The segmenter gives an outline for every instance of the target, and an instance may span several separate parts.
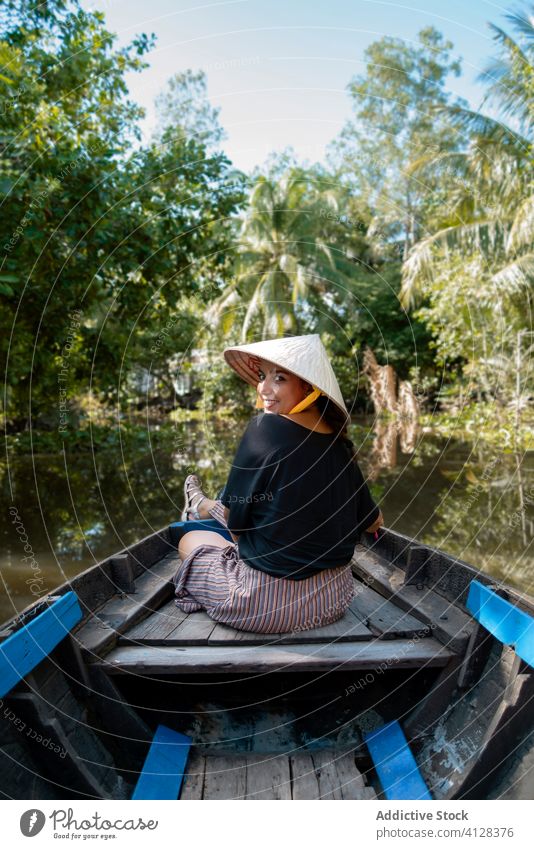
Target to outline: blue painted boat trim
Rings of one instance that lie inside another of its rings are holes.
[[[69,591],[51,604],[48,608],[0,644],[0,697],[6,695],[22,678],[33,670],[61,641],[82,618],[82,614],[76,593]]]
[[[534,667],[534,618],[511,603],[477,580],[473,580],[470,585],[466,606],[475,618],[495,637],[505,644],[513,646],[517,655],[530,665]]]
[[[366,734],[364,738],[369,750],[386,798],[392,800],[431,800],[432,797],[420,772],[401,727],[397,721],[393,721],[378,729]]]
[[[173,523],[169,526],[171,541],[173,544],[177,545],[182,536],[190,531],[207,530],[215,531],[223,536],[231,542],[233,542],[231,535],[226,527],[214,519],[208,519],[206,520],[192,520],[185,522],[179,522]]]
[[[159,725],[156,731],[131,800],[176,800],[179,796],[186,764],[192,741],[189,737],[173,730],[163,725]]]

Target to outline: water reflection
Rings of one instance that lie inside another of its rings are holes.
[[[422,430],[415,421],[393,421],[375,424],[373,445],[368,454],[366,470],[374,495],[381,498],[387,526],[447,552],[530,594],[534,594],[534,558],[532,550],[534,531],[534,466],[532,452],[523,454],[499,451],[479,442],[468,443],[440,438]]]
[[[4,542],[0,564],[0,617],[2,621],[54,587],[110,554],[178,518],[183,502],[182,486],[186,473],[198,471],[209,494],[215,494],[223,485],[244,424],[206,420],[200,424],[176,426],[163,449],[153,450],[150,443],[140,448],[71,455],[19,457],[2,468],[2,535]],[[352,437],[359,447],[359,461],[381,506],[388,526],[440,548],[534,595],[532,543],[534,526],[534,465],[531,456],[494,452],[481,444],[451,441],[424,431],[414,422],[367,423],[355,422]]]

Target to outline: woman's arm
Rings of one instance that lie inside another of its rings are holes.
[[[365,529],[365,532],[371,533],[375,531],[384,524],[383,516],[381,510],[379,510],[379,514],[376,520],[369,527]]]

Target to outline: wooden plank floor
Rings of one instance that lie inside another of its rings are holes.
[[[324,669],[330,661],[333,668],[359,669],[400,656],[402,666],[444,665],[451,654],[462,655],[474,626],[472,617],[433,590],[404,585],[404,573],[369,550],[357,545],[352,564],[355,575],[355,597],[343,618],[329,626],[291,633],[266,635],[243,632],[215,622],[203,612],[186,615],[175,606],[173,577],[180,563],[178,552],[172,551],[136,578],[134,592],[114,595],[73,632],[84,660],[105,666],[113,654],[113,664],[117,670],[132,671],[137,661],[141,670],[190,670],[198,660],[202,669],[215,670],[223,649],[233,656],[231,662],[222,666],[234,670],[252,668],[253,663],[246,648],[283,649],[280,657],[268,652],[256,657],[266,670],[296,664],[295,669],[312,669],[314,664]],[[196,648],[212,650],[213,655],[210,661],[203,650],[197,655]]]
[[[121,634],[118,641],[120,646],[224,646],[235,645],[241,647],[248,645],[285,645],[340,642],[362,642],[377,639],[393,640],[424,636],[430,632],[430,626],[398,607],[390,600],[386,599],[365,584],[355,580],[355,597],[345,615],[338,621],[328,626],[303,631],[265,635],[240,631],[214,621],[204,612],[185,614],[176,607],[173,598],[159,610]]]
[[[445,647],[438,641],[429,616],[418,618],[413,610],[397,603],[396,596],[386,598],[379,580],[373,589],[367,581],[355,579],[355,597],[341,620],[325,627],[279,634],[263,635],[239,631],[214,621],[204,612],[186,614],[176,607],[170,578],[176,565],[174,553],[154,566],[150,573],[136,580],[136,593],[110,600],[76,635],[82,647],[86,660],[101,666],[110,674],[201,672],[213,672],[304,671],[319,669],[369,669],[381,664],[406,668],[445,665],[451,656],[451,647]]]
[[[376,799],[375,791],[367,785],[355,762],[354,753],[330,749],[307,752],[300,751],[290,754],[246,754],[222,756],[205,756],[193,751],[189,759],[180,798],[184,800],[244,800],[341,800]]]

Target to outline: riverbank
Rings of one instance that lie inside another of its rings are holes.
[[[528,408],[522,412],[518,423],[515,409],[507,408],[491,403],[480,404],[472,403],[453,413],[440,411],[423,414],[420,419],[421,426],[429,429],[433,434],[468,441],[474,440],[481,441],[495,448],[509,453],[534,450],[534,412]]]
[[[205,409],[180,409],[147,420],[146,413],[126,416],[118,421],[110,415],[82,421],[78,428],[70,428],[61,433],[57,430],[26,430],[5,436],[8,453],[16,455],[57,453],[65,450],[72,452],[98,452],[122,447],[126,451],[147,448],[154,450],[171,447],[184,426],[220,423],[239,423],[241,419],[236,411],[225,409],[213,412]],[[466,441],[480,441],[494,448],[507,452],[534,450],[534,412],[527,410],[522,412],[518,426],[515,410],[492,404],[480,404],[472,403],[455,412],[435,411],[422,413],[417,424],[426,433]],[[363,430],[361,421],[355,419],[351,426],[352,439]],[[378,420],[393,424],[397,419],[393,416]],[[243,410],[242,423],[246,423],[247,415]],[[366,425],[374,420],[374,416],[368,416]]]

